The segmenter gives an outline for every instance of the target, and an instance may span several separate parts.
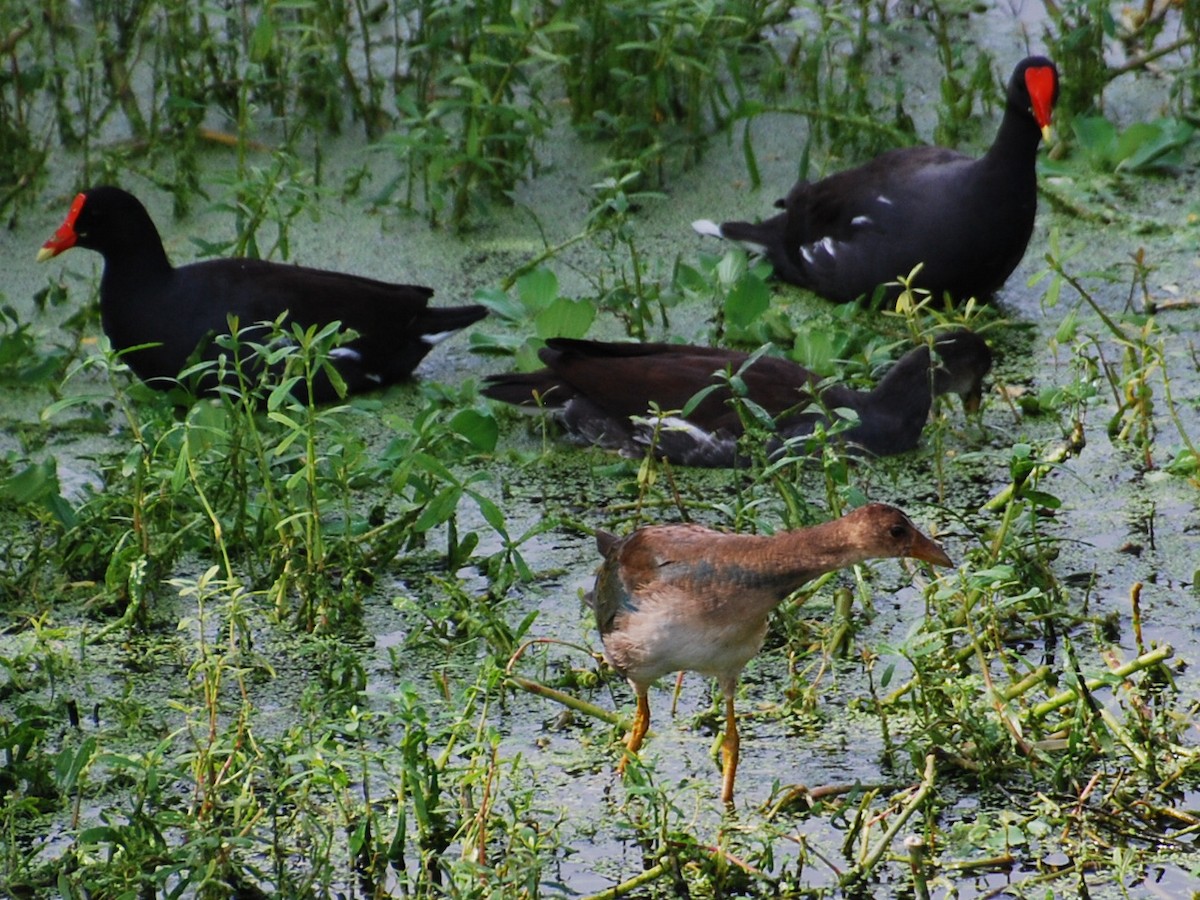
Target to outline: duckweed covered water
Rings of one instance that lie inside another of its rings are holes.
[[[453,536],[441,527],[377,568],[364,590],[360,625],[317,636],[298,635],[259,598],[198,602],[187,592],[214,561],[188,553],[152,593],[148,627],[103,632],[117,616],[101,574],[60,585],[61,595],[7,596],[0,699],[6,876],[28,893],[109,896],[136,889],[211,894],[582,896],[651,872],[640,896],[830,894],[920,782],[926,751],[937,755],[937,801],[915,814],[860,891],[879,897],[915,891],[901,838],[921,834],[944,863],[936,889],[962,896],[1070,894],[1085,879],[1093,896],[1169,894],[1195,888],[1197,634],[1200,504],[1194,478],[1164,469],[1181,443],[1159,380],[1151,376],[1156,434],[1146,449],[1108,436],[1127,349],[1068,288],[1048,307],[1041,273],[1052,241],[1108,316],[1128,309],[1133,253],[1145,248],[1148,292],[1159,302],[1197,300],[1197,148],[1189,144],[1181,165],[1155,175],[1103,177],[1076,167],[1048,172],[1035,236],[987,332],[999,354],[981,419],[945,409],[916,454],[854,466],[841,491],[902,505],[977,574],[1001,514],[980,509],[1010,483],[1015,447],[1046,455],[1070,436],[1069,401],[1028,402],[1055,387],[1078,389],[1080,359],[1099,356],[1112,374],[1087,377],[1092,396],[1078,407],[1087,445],[1037,482],[1049,498],[1015,524],[1030,529],[1003,560],[1012,583],[991,600],[1012,612],[985,619],[1006,652],[987,657],[987,672],[1001,689],[1043,662],[1053,669],[1049,695],[1156,645],[1171,644],[1175,659],[1135,692],[1099,687],[1078,701],[1082,723],[1112,712],[1126,727],[1050,736],[1025,769],[988,693],[929,684],[911,694],[944,707],[934,712],[881,700],[908,680],[930,675],[921,656],[938,645],[920,626],[944,615],[924,574],[887,562],[834,582],[857,592],[850,653],[832,659],[833,585],[776,615],[765,651],[748,666],[738,699],[743,739],[736,810],[722,811],[713,745],[723,723],[712,683],[686,675],[675,711],[669,679],[651,693],[652,733],[628,780],[614,774],[621,728],[508,684],[499,647],[538,638],[508,673],[548,684],[627,719],[634,703],[627,687],[598,664],[599,640],[582,598],[597,560],[590,529],[678,519],[677,495],[692,517],[724,526],[777,525],[787,510],[773,486],[746,473],[658,470],[653,485],[639,491],[639,463],[566,445],[554,432],[500,409],[498,448],[452,466],[502,509],[510,536],[551,524],[518,547],[533,576],[497,590],[484,561],[504,548],[477,503],[459,503],[456,536],[479,535],[472,557],[454,572],[444,562]],[[291,261],[436,286],[435,303],[461,304],[583,228],[604,151],[558,121],[538,146],[539,171],[459,235],[429,227],[421,214],[363,200],[395,171],[356,134],[320,139],[327,179],[367,166],[368,188],[345,199],[325,195],[290,231]],[[751,124],[761,189],[751,190],[739,128],[715,135],[701,160],[642,203],[629,222],[650,280],[666,280],[676,262],[722,251],[692,234],[690,220],[763,216],[796,177],[807,130],[798,116],[761,114]],[[63,321],[95,299],[100,259],[81,250],[39,269],[32,258],[64,214],[80,160],[55,148],[48,183],[0,240],[9,263],[0,290],[45,346],[64,341]],[[6,387],[5,477],[49,458],[69,503],[102,489],[103,462],[130,449],[129,429],[110,401],[99,400],[98,425],[67,414],[40,418],[59,387]],[[388,416],[409,422],[431,403],[430,385],[464,388],[513,361],[473,352],[468,333],[439,346],[418,369],[421,382],[355,401],[361,433],[380,451],[394,437]],[[1167,307],[1153,319],[1182,431],[1200,438],[1195,307]],[[231,214],[197,201],[192,216],[173,222],[170,198],[132,167],[114,173],[148,205],[177,264],[195,257],[196,242],[227,239]],[[937,81],[918,26],[905,22],[886,33],[900,54],[894,75],[908,86],[905,105],[922,137],[931,134]],[[584,240],[549,261],[565,296],[591,298],[615,256]],[[993,9],[966,18],[1006,73],[1040,22]],[[1113,91],[1111,115],[1130,123],[1164,103],[1162,86],[1149,78],[1125,79]],[[839,310],[778,284],[771,300],[796,327],[838,327]],[[694,301],[671,307],[654,335],[706,341],[714,309]],[[827,509],[827,475],[817,465],[795,473],[799,493],[819,512]],[[66,393],[112,394],[107,378],[88,370],[66,382]],[[1178,780],[1151,795],[1161,814],[1114,820],[1168,776]],[[66,283],[69,302],[42,312],[33,297],[46,283]],[[472,331],[522,339],[528,327],[491,318]],[[201,183],[230,168],[226,149],[204,152]],[[834,148],[812,147],[814,174],[847,165]],[[602,312],[588,335],[615,339],[625,332],[615,315]],[[1132,733],[1133,747],[1173,748],[1173,759],[1142,761],[1121,741]],[[985,756],[964,759],[962,735],[991,733]],[[963,685],[981,679],[977,658],[960,660]],[[856,785],[810,804],[802,790]],[[981,124],[974,150],[990,142],[995,117]],[[942,576],[956,601],[970,592]],[[1025,597],[1049,584],[1039,608]],[[1025,699],[1005,701],[1013,722]]]

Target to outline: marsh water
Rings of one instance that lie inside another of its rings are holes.
[[[747,494],[773,509],[766,487],[744,473],[677,469],[637,513],[639,462],[567,444],[554,429],[504,410],[489,410],[501,428],[496,449],[455,469],[501,507],[511,536],[549,525],[519,546],[532,575],[495,596],[480,561],[503,546],[474,503],[462,500],[456,532],[480,534],[474,556],[455,572],[445,570],[442,532],[383,566],[364,599],[360,626],[341,634],[307,637],[262,613],[253,616],[254,650],[269,662],[247,682],[255,736],[267,743],[295,723],[333,642],[356,657],[364,674],[352,713],[401,722],[398,696],[423,707],[430,733],[461,716],[470,693],[476,746],[427,745],[428,756],[448,759],[445,776],[459,812],[492,804],[491,872],[504,854],[537,876],[494,887],[511,896],[588,896],[633,878],[680,845],[719,861],[698,888],[687,864],[636,889],[644,896],[671,896],[689,882],[697,892],[833,893],[859,849],[850,828],[854,810],[774,803],[793,788],[857,783],[883,819],[921,774],[921,755],[888,752],[912,725],[901,708],[882,721],[872,699],[911,677],[930,573],[889,561],[835,581],[857,592],[852,652],[834,658],[824,649],[833,613],[833,584],[778,612],[766,648],[747,668],[739,695],[743,752],[735,807],[722,809],[713,744],[722,724],[713,684],[693,674],[651,692],[652,730],[630,781],[615,774],[621,728],[510,685],[477,685],[485,644],[450,639],[470,618],[438,619],[462,596],[513,627],[530,617],[523,639],[545,639],[512,663],[512,674],[554,684],[628,720],[634,702],[627,685],[598,662],[599,639],[583,599],[598,560],[590,530],[678,519],[670,494],[690,499],[692,517],[728,529]],[[1200,655],[1200,496],[1195,475],[1167,470],[1189,437],[1200,440],[1200,256],[1200,149],[1192,142],[1178,164],[1146,174],[1100,173],[1067,161],[1044,162],[1038,223],[1025,259],[997,297],[985,331],[998,356],[979,418],[943,403],[935,436],[901,458],[856,463],[847,479],[862,496],[902,506],[958,560],[985,549],[996,518],[984,505],[1009,485],[1015,446],[1048,458],[1080,425],[1085,443],[1039,478],[1039,489],[1061,501],[1039,518],[1046,563],[1071,624],[1051,639],[1035,623],[1009,643],[1015,657],[1092,677],[1156,644],[1173,647],[1171,714],[1181,720],[1179,753],[1196,753],[1197,659]],[[463,304],[585,227],[606,149],[561,121],[537,144],[538,171],[458,233],[430,226],[421,213],[366,201],[397,165],[351,130],[321,142],[328,193],[290,232],[290,262],[435,287],[434,304]],[[108,623],[80,601],[99,591],[73,584],[60,605],[11,598],[0,654],[28,660],[41,640],[71,663],[48,681],[4,675],[0,720],[18,721],[22,703],[68,697],[85,713],[81,727],[113,755],[171,754],[169,735],[196,728],[194,642],[227,626],[175,583],[153,584],[150,628],[93,639]],[[1193,764],[1173,787],[1177,828],[1157,846],[1154,834],[1028,827],[1036,808],[1085,802],[1036,778],[945,768],[936,823],[962,858],[975,827],[978,857],[1010,853],[1006,865],[939,876],[955,897],[1071,895],[1086,878],[1098,897],[1122,883],[1132,896],[1181,896],[1200,887],[1200,865],[1190,847],[1200,810]],[[714,134],[701,158],[639,202],[628,223],[652,280],[667,281],[676,262],[724,252],[688,227],[694,219],[755,219],[795,181],[807,135],[798,116],[763,112],[750,123],[761,188],[752,188],[739,130]],[[34,254],[62,219],[77,181],[79,159],[56,149],[39,196],[1,235],[3,297],[47,344],[64,341],[63,321],[96,298],[101,259],[80,249],[39,268]],[[68,414],[41,415],[62,393],[101,396],[115,387],[94,368],[74,375],[64,386],[6,387],[0,450],[11,462],[53,460],[67,501],[105,490],[103,461],[128,450],[127,424],[110,404],[105,428],[81,430]],[[1158,312],[1125,326],[1132,344],[1150,320],[1163,365],[1150,371],[1153,437],[1140,447],[1106,427],[1126,386],[1094,374],[1094,389],[1078,404],[1053,397],[1080,384],[1082,349],[1106,363],[1119,383],[1126,348],[1070,286],[1049,306],[1046,256],[1053,247],[1104,313],[1128,323],[1149,296]],[[439,383],[483,410],[472,385],[516,364],[510,356],[474,352],[469,332],[437,346],[417,371],[417,381],[350,403],[374,447],[388,444],[392,419],[412,420]],[[77,799],[7,832],[46,864],[75,857],[81,831],[126,817],[133,803],[109,760]],[[133,166],[112,175],[146,203],[176,264],[198,257],[197,242],[228,236],[230,212],[200,200],[189,217],[175,220],[171,198]],[[901,80],[918,135],[929,137],[937,85],[918,25],[894,28],[897,56],[881,80]],[[1002,78],[1041,34],[1039,16],[996,6],[969,22]],[[582,240],[547,260],[563,296],[589,299],[614,254]],[[1114,84],[1105,113],[1121,125],[1153,118],[1166,107],[1169,85],[1147,73]],[[706,343],[713,335],[714,307],[692,299],[670,307],[648,336]],[[771,303],[799,328],[839,328],[828,303],[774,282]],[[1122,833],[1140,853],[1134,864],[1039,887],[1034,879],[1087,855],[1117,854]],[[386,751],[396,736],[383,727],[369,749],[375,801],[383,804],[412,761]],[[912,892],[906,865],[895,860],[877,869],[860,896]],[[825,506],[826,477],[816,466],[797,472],[799,492],[818,510]],[[362,799],[352,772],[329,788],[328,815],[341,828],[344,798]],[[490,317],[470,331],[519,341],[528,325]],[[487,840],[465,826],[441,852],[466,857]],[[68,303],[43,311],[34,297],[47,283],[66,284]],[[601,310],[588,336],[623,339],[624,323]],[[230,166],[230,148],[214,144],[202,157],[213,177]],[[341,198],[339,175],[366,170],[367,190]],[[172,578],[192,583],[213,561],[189,556]],[[487,893],[486,876],[459,875],[445,891]],[[814,175],[854,162],[813,149]],[[996,109],[964,151],[979,152],[992,139]],[[1096,771],[1110,777],[1129,763],[1117,750],[1110,764],[1098,749]],[[340,891],[366,892],[345,861]],[[64,722],[47,741],[58,748],[74,740]],[[487,771],[453,785],[454,768]],[[1132,259],[1141,252],[1148,275],[1138,284]],[[82,353],[98,353],[93,318]],[[304,868],[306,847],[296,846],[293,865]],[[328,854],[349,857],[337,837]],[[917,818],[905,833],[930,833]]]

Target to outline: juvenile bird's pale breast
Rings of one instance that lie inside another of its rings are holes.
[[[691,594],[667,588],[637,595],[637,612],[618,613],[612,631],[603,636],[606,655],[613,666],[632,681],[647,684],[671,672],[686,670],[721,678],[735,677],[760,648],[767,630],[767,617],[759,615],[712,615],[700,613]]]

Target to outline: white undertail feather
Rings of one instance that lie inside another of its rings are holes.
[[[635,440],[643,446],[651,446],[657,432],[664,442],[673,442],[671,437],[665,433],[669,432],[678,435],[683,435],[695,445],[687,455],[691,456],[697,452],[706,455],[723,454],[730,444],[730,438],[727,434],[717,435],[698,426],[686,419],[674,416],[639,418],[633,419],[636,425]]]
[[[720,225],[709,220],[703,219],[691,222],[693,229],[702,236],[710,236],[727,240],[732,240],[737,244],[752,253],[762,254],[767,251],[766,245],[755,241],[742,238],[731,238],[724,233]]]
[[[650,418],[647,423],[650,428],[658,427],[659,429],[683,432],[699,442],[711,441],[712,437],[711,433],[699,427],[687,419],[674,416]]]

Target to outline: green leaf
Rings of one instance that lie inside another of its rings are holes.
[[[714,383],[696,392],[686,403],[681,411],[681,416],[685,418],[691,415],[700,404],[714,391],[724,387],[719,383]]]
[[[462,495],[462,490],[456,485],[451,485],[434,496],[424,507],[413,526],[413,531],[418,534],[424,533],[434,527],[445,522],[455,515],[458,503]]]
[[[543,338],[557,337],[580,338],[587,332],[595,318],[596,313],[593,305],[585,301],[578,301],[560,297],[554,300],[545,308],[535,316],[534,323],[537,336]]]
[[[529,338],[520,345],[514,354],[514,361],[518,371],[529,372],[542,368],[542,363],[537,353],[545,346],[545,341],[539,338]]]
[[[55,776],[59,790],[65,793],[75,790],[80,774],[91,762],[96,750],[97,742],[95,737],[89,735],[77,749],[65,748],[58,755],[55,762]]]
[[[772,430],[774,427],[774,419],[770,412],[756,402],[744,398],[739,401],[739,405],[748,413],[755,422],[757,426],[766,430]]]
[[[717,267],[717,273],[719,281],[722,285],[734,285],[745,275],[747,268],[747,256],[743,250],[729,250],[721,259]]]
[[[514,354],[522,345],[525,339],[519,335],[494,335],[473,331],[469,336],[468,341],[471,351],[483,355],[509,356]]]
[[[1032,504],[1048,509],[1059,509],[1062,504],[1061,499],[1055,496],[1045,492],[1036,490],[1026,490],[1022,492],[1022,497]]]
[[[498,288],[479,289],[473,296],[474,301],[486,307],[492,313],[502,319],[512,322],[520,322],[526,318],[527,312],[521,303],[506,292]]]
[[[1147,161],[1164,148],[1162,129],[1158,124],[1146,122],[1135,123],[1124,130],[1116,140],[1114,160],[1119,163],[1117,167],[1119,169],[1126,165],[1131,157],[1137,154]]]
[[[1167,465],[1166,470],[1173,475],[1192,475],[1200,470],[1200,459],[1189,449],[1186,448],[1179,451],[1172,461]]]
[[[791,357],[818,374],[831,372],[838,355],[832,336],[827,330],[805,329],[797,333],[793,343]]]
[[[1043,296],[1042,303],[1043,307],[1048,308],[1054,308],[1057,304],[1059,300],[1063,283],[1062,277],[1056,274],[1050,283]]]
[[[1073,308],[1062,320],[1056,332],[1055,338],[1058,343],[1065,344],[1074,340],[1078,332],[1078,308]]]
[[[743,131],[742,150],[750,181],[751,188],[756,189],[761,186],[761,177],[751,139],[751,120],[747,119]]]
[[[1122,148],[1118,170],[1139,171],[1176,164],[1180,162],[1181,151],[1192,139],[1196,129],[1188,123],[1169,118],[1153,123],[1139,123],[1132,126],[1122,135],[1118,145]]]
[[[53,460],[48,459],[30,465],[0,482],[0,498],[12,501],[17,504],[27,504],[40,501],[59,493],[59,485],[56,466]]]
[[[534,314],[548,307],[558,296],[558,281],[556,276],[550,269],[539,268],[520,277],[516,283],[517,294],[527,313]]]
[[[765,282],[753,277],[742,277],[728,293],[724,304],[726,320],[734,327],[745,328],[766,312],[770,304],[770,291]]]
[[[498,505],[488,498],[474,491],[469,491],[470,495],[475,501],[486,522],[502,537],[507,537],[508,533],[505,517]]]
[[[120,846],[124,846],[120,829],[107,826],[99,826],[82,830],[77,837],[77,842],[82,845],[95,844],[114,844]]]
[[[469,408],[460,411],[451,418],[450,425],[453,431],[466,439],[475,449],[485,452],[490,452],[494,450],[497,444],[499,428],[496,421],[491,415]]]
[[[1117,137],[1115,125],[1102,116],[1079,116],[1072,121],[1072,127],[1079,145],[1092,164],[1100,168],[1108,169],[1117,163]]]
[[[275,34],[275,27],[269,12],[264,9],[257,22],[251,37],[249,49],[250,60],[255,63],[261,63],[269,57]]]

